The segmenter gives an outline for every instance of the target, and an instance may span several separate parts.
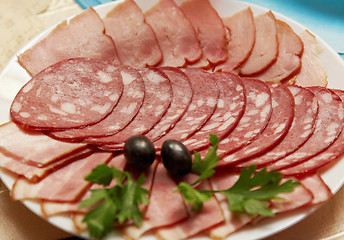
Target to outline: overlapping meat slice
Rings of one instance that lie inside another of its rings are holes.
[[[105,33],[110,36],[114,40],[117,50],[118,56],[122,64],[134,67],[156,66],[162,59],[162,54],[154,32],[150,25],[145,22],[144,15],[140,9],[133,0],[126,0],[118,5],[106,15],[106,16],[103,20],[105,27]]]
[[[263,167],[276,161],[288,155],[296,150],[307,141],[309,137],[313,134],[318,113],[318,102],[314,94],[309,90],[301,87],[295,86],[288,86],[288,87],[294,98],[295,106],[294,118],[291,126],[287,134],[281,142],[275,147],[263,155],[252,158],[247,161],[237,164],[236,167],[240,168],[251,165],[256,164],[258,168]]]
[[[255,41],[256,35],[256,31],[254,21],[253,14],[250,8],[247,8],[229,17],[222,19],[222,20],[226,30],[228,45],[227,44],[228,53],[228,57],[226,61],[216,66],[215,70],[220,70],[230,72],[237,68],[241,64],[249,57],[253,48]]]
[[[319,153],[325,151],[337,138],[342,130],[343,123],[344,117],[343,112],[344,114],[343,104],[341,100],[338,95],[329,90],[325,88],[319,87],[311,87],[310,90],[316,95],[319,105],[319,111],[314,132],[308,140],[299,148],[291,154],[267,166],[268,170],[281,170],[290,167],[294,166],[307,160]]]
[[[165,140],[170,139],[175,139],[180,141],[184,141],[192,135],[201,128],[212,115],[216,108],[217,102],[219,95],[219,90],[216,85],[216,81],[213,79],[211,74],[204,71],[204,70],[193,68],[185,68],[184,71],[190,81],[193,91],[193,96],[192,101],[189,106],[187,110],[183,116],[167,134],[155,142],[154,144],[157,150],[160,150],[162,145]]]
[[[220,91],[219,98],[217,102],[217,106],[214,112],[210,118],[203,127],[183,143],[191,151],[198,150],[205,147],[209,145],[209,134],[214,134],[220,139],[221,139],[232,131],[239,121],[243,114],[245,109],[245,103],[246,101],[244,85],[240,78],[233,74],[222,72],[212,74],[212,76],[215,80]]]
[[[311,175],[300,179],[300,181],[313,195],[312,205],[320,204],[329,200],[333,197],[333,194],[329,188],[323,180],[318,174],[313,174]]]
[[[35,75],[47,67],[65,59],[81,57],[96,58],[106,60],[115,63],[120,63],[117,56],[116,48],[112,39],[108,36],[104,34],[104,25],[101,19],[95,11],[91,8],[89,8],[69,21],[70,22],[65,21],[60,24],[47,36],[35,45],[18,56],[18,61],[32,76]]]
[[[288,24],[280,20],[276,20],[277,25],[278,47],[278,51],[279,53],[276,61],[268,68],[264,71],[259,74],[253,76],[263,81],[274,82],[280,82],[286,79],[299,71],[301,67],[301,58],[303,51],[303,44],[301,40],[298,35],[294,32]]]
[[[147,22],[153,29],[155,33],[161,50],[163,55],[163,59],[159,66],[166,66],[181,67],[185,66],[187,62],[194,62],[201,58],[202,51],[194,29],[190,21],[185,16],[183,13],[174,2],[173,0],[161,0],[155,6],[145,13],[145,18]]]
[[[33,77],[17,94],[11,106],[10,113],[12,121],[25,128],[33,129],[56,130],[87,126],[98,122],[107,116],[112,110],[117,103],[122,94],[123,86],[122,79],[117,67],[104,61],[94,59],[79,58],[64,60],[49,67]]]
[[[118,103],[112,111],[106,118],[95,124],[87,126],[83,128],[75,128],[62,131],[50,132],[49,135],[61,140],[79,141],[85,138],[94,137],[102,137],[116,134],[129,124],[134,117],[136,116],[139,110],[142,105],[144,98],[145,89],[142,77],[136,69],[124,65],[120,65],[118,68],[122,77],[124,87],[122,95]]]
[[[228,164],[235,164],[241,162],[245,160],[264,153],[267,152],[279,143],[284,137],[288,132],[292,123],[294,116],[294,99],[288,88],[282,85],[274,84],[268,84],[269,88],[270,86],[272,101],[272,112],[271,117],[266,127],[256,139],[249,144],[237,151],[231,154],[225,156],[221,159]]]
[[[202,58],[192,65],[194,67],[208,68],[212,65],[216,65],[223,62],[227,59],[227,42],[225,30],[221,19],[215,9],[210,4],[209,0],[178,0],[177,3],[179,7],[184,13],[186,17],[190,20],[195,30],[202,49]]]
[[[260,72],[268,68],[272,63],[276,61],[278,54],[278,43],[276,21],[275,17],[271,11],[270,11],[254,18],[256,33],[255,43],[251,53],[247,60],[239,66],[239,73],[244,76],[249,76]]]
[[[143,78],[145,86],[145,95],[143,103],[136,116],[126,127],[116,134],[106,137],[88,138],[83,141],[85,142],[98,145],[102,148],[108,150],[118,150],[122,149],[126,140],[133,135],[144,134],[150,130],[162,117],[170,106],[172,93],[170,81],[164,73],[158,69],[150,68],[144,68],[139,71]]]

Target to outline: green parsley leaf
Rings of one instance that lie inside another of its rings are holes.
[[[212,197],[212,194],[208,192],[199,191],[195,189],[190,185],[184,182],[182,182],[178,184],[178,188],[177,191],[181,192],[182,195],[187,203],[188,203],[192,206],[192,210],[197,211],[201,210],[203,206],[203,202],[207,201],[208,200]]]

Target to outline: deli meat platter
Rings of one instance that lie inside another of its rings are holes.
[[[262,239],[281,231],[300,221],[332,198],[343,185],[344,121],[344,61],[329,45],[303,26],[288,17],[253,4],[232,0],[123,0],[104,4],[85,10],[80,14],[46,30],[33,39],[13,57],[0,75],[0,177],[11,192],[12,199],[22,201],[28,209],[62,230],[83,238],[92,238],[82,220],[86,212],[77,207],[82,200],[89,196],[88,190],[100,188],[83,179],[96,165],[105,163],[120,170],[127,169],[123,149],[126,140],[133,135],[145,135],[153,142],[158,160],[145,170],[146,181],[142,186],[149,191],[150,205],[142,208],[143,220],[142,227],[137,227],[130,220],[123,225],[117,226],[103,238],[112,240],[123,239]],[[285,180],[301,181],[292,193],[282,193],[286,200],[284,204],[275,199],[267,201],[276,216],[264,217],[242,213],[238,214],[228,211],[228,203],[219,193],[213,194],[211,200],[204,202],[201,212],[194,212],[179,193],[173,192],[177,187],[177,179],[167,172],[160,161],[165,140],[174,139],[183,143],[191,152],[198,151],[203,158],[210,149],[209,134],[215,134],[219,139],[217,153],[220,157],[213,176],[196,185],[196,189],[217,190],[230,188],[239,177],[240,171],[254,163],[258,169],[277,170]],[[173,209],[181,214],[171,213]]]

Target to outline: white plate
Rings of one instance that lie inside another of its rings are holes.
[[[231,235],[228,239],[232,240],[251,239],[258,239],[266,237],[276,233],[298,222],[318,207],[313,207],[294,211],[263,221],[256,225],[247,227]],[[0,75],[0,123],[4,123],[9,121],[9,111],[10,105],[16,94],[20,89],[30,78],[24,69],[19,65],[15,55]],[[344,62],[335,51],[328,46],[322,39],[317,38],[320,45],[323,50],[320,56],[328,75],[328,88],[344,89]],[[255,15],[268,11],[267,9],[251,4],[230,0],[210,0],[215,9],[217,10],[221,17],[230,16],[243,9],[250,6]],[[344,183],[344,175],[341,173],[344,168],[344,159],[342,159],[320,174],[333,193],[336,193]],[[74,229],[72,221],[68,218],[63,216],[58,216],[47,219],[49,222],[57,227],[73,234],[77,234]],[[274,12],[276,18],[287,22],[294,30],[298,34],[304,31],[305,27],[290,19],[280,14]],[[117,1],[95,7],[96,10],[102,17],[114,6],[121,1]],[[22,49],[18,53],[23,52],[49,33],[54,28],[49,28],[32,40]],[[15,179],[11,175],[4,171],[0,170],[2,180],[10,190]],[[24,204],[32,211],[42,217],[39,204],[29,201],[24,201]],[[145,11],[158,1],[137,0],[138,5]],[[118,234],[114,233],[107,239],[120,239]],[[142,239],[154,239],[151,235]],[[87,237],[87,232],[81,235]],[[200,240],[208,238],[196,238]]]

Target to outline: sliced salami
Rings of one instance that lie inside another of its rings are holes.
[[[160,70],[152,68],[145,68],[139,71],[143,78],[145,86],[145,97],[142,105],[139,111],[133,120],[121,131],[116,134],[107,137],[91,138],[85,139],[84,142],[99,145],[102,149],[111,150],[118,150],[122,149],[126,140],[133,135],[143,134],[149,131],[160,120],[167,110],[170,105],[172,96],[171,85],[167,76]]]
[[[258,136],[265,128],[271,116],[272,107],[271,98],[271,92],[269,88],[266,84],[259,80],[253,79],[242,79],[245,87],[246,99],[246,106],[245,111],[237,126],[235,128],[231,133],[220,141],[218,149],[218,155],[223,156],[227,155],[233,152],[238,150],[248,144]],[[225,165],[228,163],[221,159],[218,164],[218,166]]]
[[[107,116],[112,110],[117,103],[122,93],[123,87],[122,79],[117,67],[107,62],[101,60],[81,58],[65,60],[52,65],[33,77],[17,94],[11,106],[10,112],[12,120],[16,123],[25,128],[35,129],[56,130],[80,127],[96,123]]]
[[[191,137],[184,142],[184,143],[190,151],[198,150],[205,147],[209,145],[209,134],[214,134],[220,139],[221,139],[232,131],[239,121],[242,116],[244,112],[246,100],[244,85],[240,78],[233,74],[223,72],[213,73],[212,75],[215,80],[220,91],[219,99],[218,100],[216,109],[209,120],[208,120],[204,126]]]
[[[95,124],[87,126],[83,128],[74,129],[75,128],[57,132],[49,132],[55,138],[63,140],[68,140],[79,141],[85,138],[94,137],[102,137],[110,135],[113,135],[117,133],[130,123],[131,120],[135,117],[139,110],[143,102],[145,90],[143,81],[141,76],[137,70],[133,68],[122,65],[118,67],[121,74],[124,86],[123,89],[123,93],[118,103],[110,114],[106,118]]]
[[[173,139],[181,141],[185,140],[199,130],[211,116],[215,110],[217,103],[219,95],[219,91],[216,85],[216,81],[213,79],[211,74],[204,71],[200,69],[192,68],[185,68],[184,71],[190,81],[193,91],[193,96],[192,101],[184,115],[182,117],[168,133],[154,143],[156,148],[156,149],[160,150],[164,141],[168,139]]]
[[[180,69],[169,67],[163,67],[159,68],[169,77],[171,83],[172,89],[172,99],[171,104],[167,111],[160,121],[147,133],[145,134],[152,142],[156,141],[167,133],[184,114],[186,112],[187,108],[191,102],[193,94],[193,90],[192,89],[191,84],[188,78]]]
[[[275,147],[263,155],[256,157],[242,163],[235,165],[239,168],[256,164],[258,168],[263,167],[280,159],[284,157],[293,152],[306,142],[313,132],[315,127],[315,123],[317,118],[318,112],[318,102],[314,94],[310,90],[300,87],[292,85],[288,87],[294,98],[295,106],[295,113],[293,121],[291,126],[287,134],[279,144]]]
[[[223,161],[227,162],[227,164],[235,164],[268,151],[278,144],[288,132],[294,117],[294,99],[288,88],[282,85],[274,84],[268,84],[269,88],[270,87],[272,99],[272,113],[269,122],[266,127],[256,139],[246,146],[235,152],[222,158]]]
[[[311,87],[310,90],[316,95],[319,105],[319,111],[314,132],[308,140],[301,147],[291,154],[282,159],[281,159],[266,167],[270,170],[281,170],[290,167],[294,166],[307,160],[319,153],[320,153],[327,149],[337,138],[342,130],[343,122],[344,118],[344,114],[343,104],[339,96],[334,93],[328,89],[320,87]]]

